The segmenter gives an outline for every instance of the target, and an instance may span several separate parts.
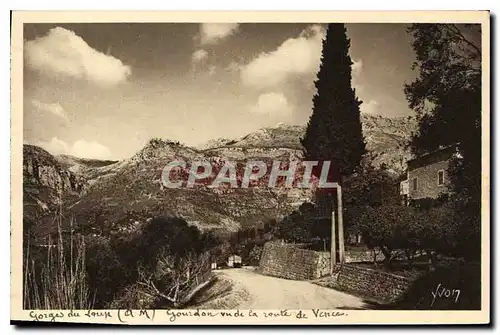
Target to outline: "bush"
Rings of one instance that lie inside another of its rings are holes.
[[[258,266],[260,261],[263,250],[263,247],[261,246],[255,245],[251,250],[248,255],[247,262],[249,265]]]
[[[399,309],[409,310],[413,309],[420,310],[481,310],[481,269],[479,264],[461,264],[460,263],[437,267],[435,271],[427,273],[416,280],[402,297],[394,303],[377,307],[394,310]],[[443,293],[443,290],[453,292],[448,298],[446,295],[439,296]],[[459,295],[457,290],[460,291]]]
[[[28,309],[66,309],[115,308],[142,308],[146,306],[162,307],[181,304],[192,289],[210,273],[210,263],[212,256],[216,257],[220,241],[213,233],[201,233],[196,227],[190,226],[182,219],[157,217],[136,232],[115,234],[109,238],[88,236],[85,244],[82,235],[70,234],[69,239],[60,232],[56,248],[47,249],[30,245],[29,239],[25,246],[24,277],[24,306]],[[139,286],[143,291],[137,292]],[[174,286],[174,293],[170,292]]]
[[[25,309],[89,309],[93,308],[92,294],[89,288],[85,264],[85,251],[86,247],[83,237],[78,235],[71,235],[69,240],[66,246],[63,238],[62,231],[59,224],[58,228],[59,238],[53,248],[50,239],[46,254],[41,254],[39,248],[31,250],[28,244],[25,254],[24,265],[24,302],[23,304]],[[38,251],[35,255],[32,251]]]
[[[134,279],[119,258],[118,255],[108,239],[100,237],[96,237],[88,242],[86,268],[89,280],[89,285],[92,289],[95,296],[95,308],[105,308],[107,303],[112,300],[115,295],[124,287],[128,285]]]
[[[386,267],[390,267],[392,261],[399,250],[403,251],[409,263],[412,263],[417,251],[425,251],[431,262],[435,264],[437,254],[450,255],[456,255],[460,232],[459,221],[453,207],[449,206],[434,207],[426,210],[420,210],[410,207],[395,205],[384,205],[375,208],[367,207],[361,212],[357,221],[357,230],[363,235],[365,242],[369,248],[379,248],[385,256]]]

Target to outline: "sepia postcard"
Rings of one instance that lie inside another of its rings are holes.
[[[11,323],[42,322],[135,325],[245,325],[490,324],[490,15],[489,11],[313,12],[57,12],[13,11],[11,23],[11,175]]]

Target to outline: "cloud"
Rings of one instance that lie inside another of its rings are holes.
[[[45,103],[35,99],[31,101],[32,106],[43,113],[47,113],[46,112],[50,113],[67,121],[68,119],[67,115],[63,107],[58,103]]]
[[[43,148],[51,153],[56,155],[61,154],[66,154],[69,152],[67,143],[61,140],[60,140],[56,137],[51,137],[53,138],[49,141],[39,141],[39,142],[35,144]]]
[[[200,50],[196,50],[192,55],[192,60],[194,63],[198,63],[201,62],[208,57],[208,53],[207,51],[203,49],[198,49]]]
[[[227,37],[234,34],[238,31],[239,23],[204,23],[200,25],[200,38],[202,44],[214,44]]]
[[[105,146],[95,141],[91,141],[79,140],[70,145],[64,141],[59,139],[56,137],[52,137],[51,141],[40,141],[35,144],[45,149],[51,153],[56,155],[61,154],[65,154],[83,158],[106,159],[111,158],[111,153],[109,149]]]
[[[274,87],[285,82],[291,77],[315,75],[319,68],[322,46],[322,41],[325,35],[325,29],[319,25],[312,25],[305,29],[298,37],[289,39],[285,41],[274,51],[261,54],[247,65],[242,66],[241,73],[241,77],[242,81],[245,85],[259,88]]]
[[[363,67],[363,63],[361,59],[358,61],[353,60],[353,63],[351,67],[352,72],[352,76],[353,78],[359,76],[361,72]]]
[[[378,101],[372,100],[367,101],[369,102],[364,102],[360,105],[360,109],[361,113],[370,114],[380,114],[379,110],[380,108]]]
[[[260,95],[258,99],[256,104],[251,108],[251,112],[259,115],[280,116],[285,116],[290,115],[293,110],[293,106],[289,103],[287,99],[283,93],[269,92]]]
[[[131,73],[131,68],[123,64],[121,60],[100,52],[92,48],[79,36],[72,31],[59,27],[52,29],[44,36],[25,42],[24,48],[26,65],[33,70],[52,76],[65,76],[73,78],[87,80],[101,86],[112,86],[125,81]]]
[[[94,158],[102,158],[100,159],[108,158],[112,155],[109,149],[103,145],[97,142],[93,141],[88,142],[84,140],[79,140],[74,143],[72,147],[72,151],[74,155],[79,157]]]

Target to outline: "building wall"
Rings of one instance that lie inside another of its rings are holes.
[[[408,171],[409,194],[409,198],[414,199],[427,198],[437,198],[441,193],[446,191],[449,179],[446,171],[448,167],[448,160],[443,160],[413,169]],[[438,186],[438,170],[444,170],[444,185]],[[413,188],[413,178],[417,177],[418,187],[416,191]]]

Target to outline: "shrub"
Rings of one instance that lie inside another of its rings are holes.
[[[386,258],[386,264],[389,268],[397,250],[403,251],[409,263],[411,264],[417,251],[424,251],[435,266],[437,254],[455,256],[459,254],[459,244],[461,233],[460,219],[452,206],[444,205],[423,210],[410,207],[394,205],[385,205],[374,208],[368,207],[362,210],[357,220],[357,230],[361,232],[368,247],[380,249]]]
[[[210,272],[210,263],[212,256],[216,258],[220,241],[213,233],[201,233],[196,227],[190,226],[182,219],[157,217],[140,230],[129,233],[119,233],[109,237],[87,237],[85,244],[82,236],[71,233],[68,239],[64,239],[61,230],[55,248],[46,249],[25,243],[24,278],[24,305],[26,309],[79,309],[102,308],[136,308],[178,306],[188,299],[190,293]]]
[[[105,308],[105,306],[120,290],[131,282],[133,278],[131,274],[120,260],[115,250],[108,239],[100,237],[91,239],[88,243],[86,257],[86,269],[89,280],[89,285],[95,293],[95,308]]]
[[[58,228],[59,238],[52,248],[50,239],[45,256],[37,255],[33,255],[28,244],[25,256],[24,263],[24,309],[91,309],[93,305],[92,295],[89,288],[85,262],[85,252],[86,246],[82,236],[70,234],[69,246],[64,243],[61,228],[59,224]]]
[[[254,245],[254,246],[249,253],[247,261],[249,265],[251,265],[258,266],[259,264],[263,249],[263,247],[262,246]]]
[[[188,303],[196,289],[202,284],[208,280],[210,276],[210,258],[207,253],[201,254],[186,254],[179,258],[172,255],[164,248],[157,257],[156,267],[151,271],[144,268],[139,268],[139,278],[137,284],[137,293],[143,297],[148,297],[150,303],[155,308],[171,306],[176,308]]]

